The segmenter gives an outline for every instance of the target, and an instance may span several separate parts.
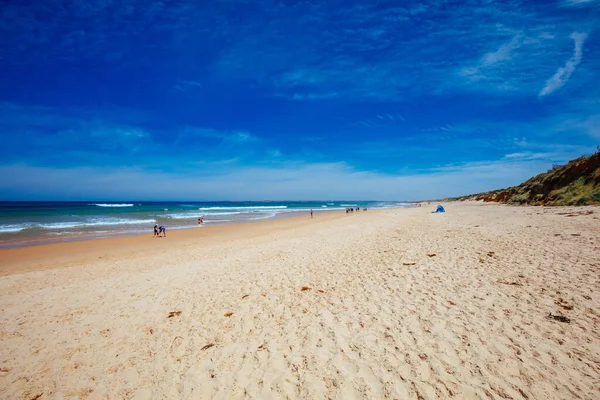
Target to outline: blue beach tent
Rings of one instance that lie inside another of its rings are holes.
[[[442,213],[446,211],[445,210],[442,205],[438,205],[436,211],[434,212],[438,213]]]

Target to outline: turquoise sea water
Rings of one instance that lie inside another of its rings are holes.
[[[190,228],[198,228],[198,218],[203,216],[205,226],[262,220],[308,213],[312,209],[316,212],[337,210],[343,212],[346,207],[357,207],[373,209],[380,208],[405,207],[410,205],[402,202],[350,201],[269,202],[95,202],[0,202],[0,248],[23,246],[36,244],[135,234],[151,232],[154,224],[164,225],[168,230]]]

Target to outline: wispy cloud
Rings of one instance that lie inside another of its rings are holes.
[[[496,64],[511,60],[514,54],[514,52],[521,44],[522,38],[520,34],[516,34],[511,40],[503,44],[497,49],[484,54],[475,66],[466,67],[460,70],[459,74],[464,76],[474,81],[484,80],[494,74],[493,68]]]
[[[203,85],[200,83],[195,81],[185,80],[178,80],[178,83],[185,85],[198,87],[203,88]]]
[[[533,160],[544,159],[548,158],[549,154],[547,153],[542,153],[524,152],[521,152],[517,153],[513,153],[507,154],[503,157],[507,159],[516,160],[514,159],[522,160]]]
[[[365,128],[370,129],[381,129],[379,128],[389,129],[394,127],[398,127],[406,121],[405,117],[401,114],[393,111],[371,115],[369,118],[365,118],[351,124],[351,125]]]
[[[594,3],[598,3],[598,0],[566,0],[566,4],[569,5],[576,6],[580,6],[589,5]]]
[[[177,80],[177,82],[175,86],[174,84],[174,88],[181,91],[185,91],[185,88],[199,88],[201,89],[205,87],[200,83],[200,82],[188,80]]]
[[[258,140],[257,137],[244,130],[220,130],[211,128],[197,127],[185,127],[180,129],[178,135],[178,141],[180,142],[185,139],[194,138],[207,138],[218,139],[226,142],[241,143],[246,143]]]
[[[495,51],[488,53],[482,58],[481,62],[484,66],[493,64],[510,59],[512,55],[512,51],[518,47],[520,39],[520,35],[515,35],[509,42],[504,44],[499,48]]]
[[[587,33],[581,33],[575,32],[570,35],[570,37],[574,42],[574,52],[572,57],[567,61],[563,67],[559,68],[556,72],[546,83],[546,84],[539,94],[540,97],[546,96],[561,88],[568,81],[578,65],[580,64],[582,57],[582,53],[583,45],[587,37]]]

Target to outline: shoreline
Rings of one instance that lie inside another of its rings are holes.
[[[357,213],[349,215],[342,211],[315,211],[315,218],[310,219],[310,215],[287,215],[281,214],[273,218],[256,221],[248,221],[190,228],[168,230],[166,238],[153,237],[150,229],[147,234],[120,235],[97,238],[89,238],[78,240],[70,240],[57,242],[0,248],[0,277],[22,273],[76,266],[84,262],[107,257],[116,258],[122,255],[145,255],[168,250],[170,245],[205,245],[227,240],[232,240],[264,234],[274,230],[281,229],[285,230],[339,218],[373,214],[385,210],[398,210],[394,208],[372,209],[364,213]]]
[[[145,235],[145,232],[135,231],[129,232],[118,232],[107,234],[102,232],[101,234],[92,232],[76,235],[68,235],[68,233],[63,236],[57,236],[53,239],[46,237],[40,237],[32,234],[29,239],[18,241],[8,241],[4,243],[0,243],[0,250],[7,249],[29,247],[44,245],[66,243],[122,237],[137,236]],[[205,229],[211,227],[230,225],[236,225],[285,218],[305,215],[306,211],[292,211],[285,213],[277,214],[271,217],[262,219],[249,219],[231,220],[227,222],[217,223],[206,223],[200,226],[195,225],[171,227],[167,226],[167,233],[177,231],[200,228]],[[340,211],[336,209],[322,211],[316,209],[315,214],[319,213]],[[152,231],[151,225],[147,231]]]
[[[133,213],[106,214],[90,214],[87,212],[74,211],[75,214],[70,215],[72,222],[61,222],[63,216],[66,217],[69,210],[63,210],[65,215],[57,214],[54,222],[48,222],[47,216],[38,217],[41,218],[37,222],[30,219],[17,224],[10,215],[4,221],[0,212],[0,250],[59,243],[144,235],[154,224],[165,226],[168,232],[182,230],[241,224],[310,214],[311,208],[288,208],[288,205],[274,207],[264,206],[268,208],[257,210],[261,206],[244,206],[239,209],[233,208],[226,210],[227,207],[222,206],[217,214],[207,214],[202,225],[196,224],[197,215],[187,216],[187,218],[180,217],[190,211],[187,209],[172,209],[171,214],[166,216],[157,214],[163,211],[149,210],[134,210]],[[322,208],[312,208],[315,215],[329,212],[343,212],[344,208],[338,207]],[[390,206],[370,209],[402,208],[402,207]],[[153,204],[137,204],[137,206],[143,207],[155,206]],[[75,221],[78,218],[88,218],[87,221]],[[219,216],[223,214],[230,214],[224,219]],[[115,223],[116,219],[124,222],[122,224]],[[102,226],[101,221],[105,220],[107,224]],[[274,211],[267,207],[278,208]],[[251,211],[243,211],[250,208]],[[76,228],[77,224],[83,224]],[[64,229],[59,226],[64,225]],[[37,224],[39,227],[34,229]]]

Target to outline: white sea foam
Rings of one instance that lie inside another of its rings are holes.
[[[100,207],[131,207],[135,205],[133,204],[112,204],[100,203],[96,203],[94,204],[90,204]]]
[[[108,218],[105,219],[101,218],[86,221],[76,222],[63,222],[55,223],[41,224],[34,226],[44,229],[67,229],[77,227],[108,226],[129,225],[137,225],[157,223],[155,219],[130,219]]]
[[[387,203],[377,203],[372,207],[379,208],[404,208],[409,207],[412,205],[409,203],[397,203],[393,204]]]
[[[19,232],[29,228],[31,224],[12,224],[10,225],[0,225],[0,233],[10,233]]]
[[[233,215],[244,214],[240,211],[220,212],[212,212],[208,211],[203,213],[177,213],[167,214],[159,216],[160,218],[179,219],[196,219],[201,216],[204,217],[210,216],[227,215]]]
[[[111,226],[128,225],[136,225],[151,224],[157,221],[154,219],[129,219],[107,218],[105,219],[99,218],[86,221],[57,222],[51,223],[28,223],[8,225],[0,225],[0,233],[12,233],[32,229],[56,230],[76,228],[77,227]]]
[[[260,210],[281,209],[285,209],[288,207],[286,206],[244,206],[238,207],[234,206],[228,207],[224,207],[220,206],[222,207],[201,207],[197,209],[200,210],[238,210],[255,209]]]
[[[350,207],[357,206],[357,204],[340,204],[340,206],[346,207]]]
[[[246,219],[252,221],[268,219],[275,217],[277,214],[277,212],[270,212],[270,213],[257,217],[251,218]]]
[[[229,222],[235,221],[236,220],[228,219],[219,219],[215,220],[205,220],[203,224],[203,225],[212,224],[223,224]],[[202,226],[201,224],[200,226]]]

